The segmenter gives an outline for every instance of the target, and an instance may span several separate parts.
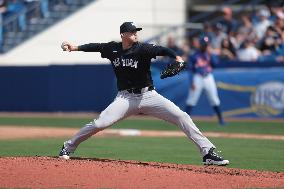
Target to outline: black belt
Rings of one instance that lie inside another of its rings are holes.
[[[151,91],[155,89],[154,86],[147,86],[149,87],[137,88],[126,89],[129,93],[138,94],[140,94],[144,92]]]

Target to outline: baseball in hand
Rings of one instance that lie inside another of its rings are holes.
[[[63,50],[64,51],[68,51],[69,50],[68,45],[68,43],[64,41],[63,43],[62,41],[61,47]]]

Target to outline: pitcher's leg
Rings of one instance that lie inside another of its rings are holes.
[[[77,147],[79,144],[98,132],[103,130],[112,125],[116,122],[128,116],[133,113],[134,113],[135,109],[128,99],[119,97],[117,97],[99,116],[99,117],[92,122],[91,122],[87,124],[76,134],[69,140],[64,143],[64,145],[68,150],[70,152],[74,152]]]
[[[165,120],[178,126],[187,136],[190,139],[194,142],[199,149],[201,153],[203,156],[207,154],[211,147],[215,148],[215,147],[200,131],[193,122],[189,115],[181,110],[175,104],[154,91],[153,94],[152,98],[148,98],[146,99],[142,102],[142,106],[141,110],[146,114],[154,116],[161,119]],[[144,107],[143,105],[144,103],[145,105]]]

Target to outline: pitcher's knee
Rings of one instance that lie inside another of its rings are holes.
[[[86,123],[85,128],[88,128],[90,130],[96,130],[97,126],[96,128],[96,125],[94,125],[94,122],[91,122],[87,124]]]
[[[92,123],[93,127],[97,128],[98,129],[102,130],[112,125],[112,122],[111,122],[107,120],[103,120],[97,119],[99,120],[94,120]]]
[[[176,120],[174,122],[177,124],[181,124],[179,123],[185,122],[189,119],[187,118],[190,118],[188,114],[185,112],[182,111],[180,112],[177,114],[176,114],[174,119]]]
[[[179,120],[181,120],[179,121],[186,120],[191,117],[185,112],[183,112],[179,114]]]

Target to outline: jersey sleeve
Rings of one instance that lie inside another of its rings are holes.
[[[89,52],[99,52],[101,53],[101,57],[104,58],[109,58],[111,54],[111,50],[113,45],[114,45],[115,42],[111,42],[107,43],[91,43],[78,46],[78,50],[80,51]]]
[[[102,52],[104,49],[106,45],[106,43],[88,43],[90,44],[86,44],[78,46],[78,50],[80,51],[89,52]]]
[[[172,58],[176,58],[177,55],[176,54],[174,51],[168,48],[160,46],[157,46],[153,44],[144,44],[143,47],[143,54],[144,54],[149,57],[152,58],[156,58],[156,56],[167,56]]]

